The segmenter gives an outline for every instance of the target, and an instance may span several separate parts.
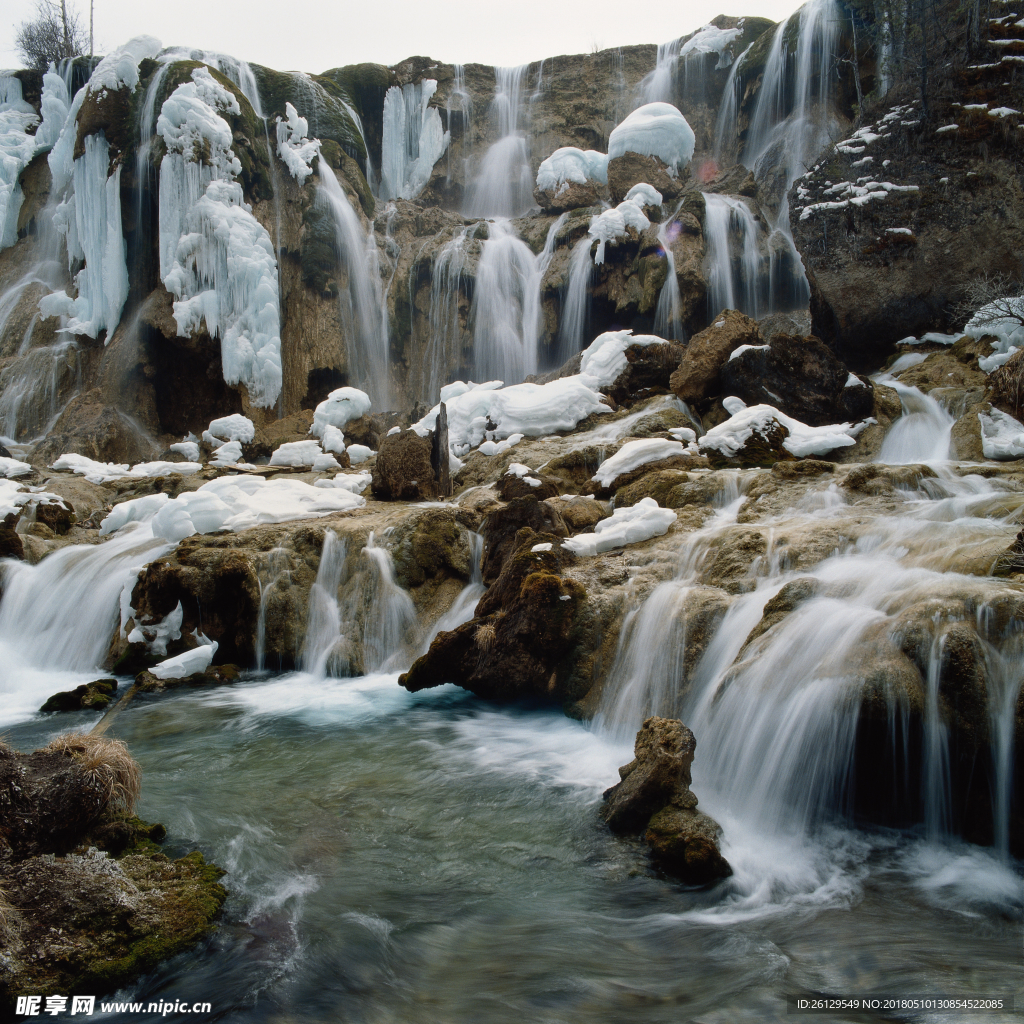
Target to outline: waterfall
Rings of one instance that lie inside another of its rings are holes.
[[[0,437],[13,441],[22,442],[44,435],[71,396],[78,390],[81,384],[80,349],[75,339],[66,339],[52,345],[31,350],[12,362],[0,372]]]
[[[667,263],[666,279],[659,294],[654,321],[654,333],[661,337],[679,342],[686,340],[681,317],[681,295],[676,270],[672,243],[679,233],[679,224],[675,219],[681,207],[681,203],[669,218],[663,221],[658,230],[658,239]]]
[[[534,179],[529,162],[529,146],[527,136],[519,130],[522,83],[528,64],[512,68],[495,68],[496,90],[491,106],[491,114],[497,126],[497,139],[489,148],[474,179],[467,190],[465,215],[474,218],[510,218],[522,216],[532,208]]]
[[[416,627],[417,619],[412,599],[406,591],[395,582],[391,552],[375,543],[375,534],[371,532],[362,553],[371,562],[374,572],[370,587],[370,596],[365,611],[362,636],[364,671],[368,673],[394,670],[409,663],[405,647]]]
[[[120,619],[122,627],[127,616],[132,589],[142,567],[175,546],[155,537],[147,525],[122,530],[118,535],[98,545],[74,545],[54,551],[36,566],[16,561],[2,561],[3,598],[0,604],[0,661],[4,666],[0,687],[8,717],[34,714],[45,699],[62,687],[73,686],[101,674],[112,636]]]
[[[887,433],[876,461],[892,465],[948,461],[950,457],[951,430],[955,420],[935,399],[916,388],[904,385],[894,380],[885,380],[886,384],[898,391],[904,414],[892,425]]]
[[[538,345],[541,321],[540,294],[541,273],[538,259],[516,233],[508,220],[494,220],[489,223],[489,237],[483,246],[477,269],[472,311],[476,373],[479,380],[502,379],[506,384],[519,383],[528,375],[536,372],[538,363]]]
[[[290,556],[284,548],[273,548],[267,553],[265,561],[261,563],[258,579],[260,598],[257,618],[254,656],[257,671],[266,671],[266,628],[267,610],[282,580],[289,586],[292,581],[290,566]]]
[[[451,238],[436,255],[432,270],[430,300],[430,335],[425,349],[418,398],[432,405],[442,386],[449,382],[450,376],[457,371],[462,361],[463,333],[461,308],[464,298],[464,289],[470,279],[464,272],[466,268],[467,241],[478,225],[472,224],[466,226]]]
[[[719,165],[723,163],[727,148],[731,151],[736,141],[736,124],[741,96],[742,79],[737,74],[753,44],[752,42],[732,64],[722,93],[716,126],[715,144],[713,156],[715,162]]]
[[[348,281],[339,290],[339,303],[347,346],[348,382],[367,392],[378,409],[387,409],[390,401],[389,366],[389,344],[377,246],[373,230],[364,234],[360,221],[327,161],[321,160],[319,164],[320,194],[328,204],[333,217],[338,258]]]
[[[705,232],[707,252],[706,263],[708,287],[707,304],[709,324],[723,309],[736,309],[755,319],[765,314],[763,292],[767,283],[763,258],[759,244],[759,227],[754,215],[744,201],[735,197],[705,193]]]
[[[473,108],[471,95],[465,86],[464,69],[463,64],[453,64],[454,76],[453,84],[446,103],[446,115],[449,132],[452,132],[453,119],[457,116],[460,121],[460,128],[459,137],[464,140],[469,139],[472,120],[472,112]],[[447,182],[451,184],[452,172],[452,147],[450,143],[448,149],[448,159]]]
[[[426,654],[434,638],[442,631],[451,631],[473,618],[476,607],[486,590],[482,580],[482,561],[484,545],[484,538],[479,533],[470,532],[471,568],[471,577],[450,607],[438,620],[420,647],[419,655]]]
[[[675,82],[677,63],[679,58],[681,39],[678,38],[667,43],[658,44],[655,68],[641,81],[636,106],[654,102],[665,102],[674,104]]]
[[[326,530],[316,579],[309,596],[306,632],[301,658],[301,669],[323,679],[332,673],[331,656],[342,634],[342,626],[337,594],[342,582],[347,556],[347,541],[338,537],[334,530]]]
[[[992,651],[988,660],[989,673],[986,679],[989,691],[990,726],[992,731],[993,765],[993,802],[994,846],[1004,860],[1009,858],[1009,837],[1014,754],[1014,731],[1016,706],[1024,677],[1021,643],[1019,632],[1003,652]]]
[[[573,245],[569,262],[569,274],[562,304],[559,326],[558,345],[555,361],[555,366],[560,366],[585,348],[590,309],[591,285],[593,266],[591,251],[593,239],[589,234],[582,237]]]

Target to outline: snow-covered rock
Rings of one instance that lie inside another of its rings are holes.
[[[627,442],[612,456],[602,462],[597,472],[592,479],[602,487],[609,487],[615,479],[645,464],[683,455],[688,449],[681,441],[650,438]]]
[[[639,543],[665,534],[677,519],[674,510],[661,508],[653,498],[645,497],[632,506],[615,510],[610,518],[597,523],[593,533],[582,533],[561,542],[563,547],[581,556],[592,556],[630,544]]]
[[[628,152],[657,157],[671,169],[681,169],[688,165],[693,155],[695,144],[695,134],[680,111],[670,103],[656,102],[643,105],[628,115],[609,135],[609,159],[614,159]]]
[[[317,405],[315,411],[310,433],[323,439],[328,424],[342,430],[349,421],[357,419],[369,412],[371,405],[371,400],[365,392],[352,387],[342,387],[331,392],[327,399]]]

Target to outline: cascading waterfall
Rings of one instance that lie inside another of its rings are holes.
[[[557,235],[566,221],[567,214],[562,214],[549,228],[544,248],[537,257],[516,234],[508,220],[494,220],[489,223],[489,237],[483,246],[477,270],[472,311],[476,373],[481,380],[500,379],[507,384],[519,382],[537,371],[541,318],[541,283],[552,256]]]
[[[453,630],[473,618],[476,607],[486,590],[482,580],[482,561],[484,546],[484,538],[479,533],[469,532],[470,544],[471,577],[448,610],[441,615],[419,649],[418,654],[425,654],[439,632]]]
[[[736,309],[755,319],[765,314],[766,298],[763,294],[768,281],[759,242],[759,226],[749,207],[740,198],[705,193],[705,219],[708,323],[724,309]]]
[[[679,342],[686,340],[681,315],[681,295],[676,270],[672,243],[677,236],[680,229],[676,217],[681,207],[677,207],[673,214],[662,222],[658,230],[658,239],[667,264],[667,273],[665,282],[660,291],[655,313],[654,329],[655,335]]]
[[[22,442],[44,435],[70,397],[77,392],[81,384],[80,353],[78,343],[72,338],[51,345],[31,350],[0,371],[0,437],[17,442]]]
[[[446,103],[446,118],[450,133],[463,139],[469,138],[472,122],[473,104],[471,95],[465,86],[464,69],[463,64],[453,64],[454,77],[453,84]],[[452,177],[452,145],[448,146],[447,180],[450,185]],[[454,132],[453,123],[457,119],[459,123],[459,132]],[[466,159],[463,164],[469,164]]]
[[[533,207],[533,176],[529,162],[529,144],[527,135],[519,129],[522,83],[529,65],[523,65],[512,68],[495,68],[496,90],[491,106],[491,115],[497,125],[497,139],[489,148],[474,179],[468,187],[464,212],[470,218],[511,218],[523,215]]]
[[[282,584],[288,586],[291,582],[290,561],[288,552],[281,548],[272,548],[267,554],[258,577],[260,597],[257,619],[254,657],[257,671],[262,672],[266,670],[266,624],[268,607]]]
[[[573,245],[569,262],[569,273],[562,304],[559,325],[558,346],[554,365],[560,366],[585,347],[589,317],[593,264],[591,251],[594,240],[586,234]]]
[[[377,246],[373,230],[364,233],[359,219],[327,161],[319,161],[320,194],[328,204],[334,220],[338,258],[347,278],[347,284],[339,290],[339,303],[348,346],[348,374],[350,383],[367,392],[377,408],[388,409],[390,400],[389,367],[389,344]]]
[[[321,678],[334,674],[348,674],[346,664],[344,673],[337,671],[340,666],[331,664],[331,656],[342,635],[342,624],[338,601],[338,594],[346,568],[347,552],[347,542],[329,529],[325,534],[316,580],[310,591],[305,639],[302,652],[301,665],[303,670]]]
[[[950,458],[951,431],[955,420],[935,399],[917,389],[894,380],[885,380],[886,384],[896,390],[900,397],[903,414],[891,427],[884,440],[876,461],[894,465],[945,461]]]
[[[433,403],[442,386],[447,383],[462,361],[463,335],[461,308],[464,298],[463,287],[469,279],[465,274],[468,241],[478,225],[472,224],[465,227],[451,238],[436,256],[432,270],[430,302],[430,334],[424,355],[419,396],[421,400]]]

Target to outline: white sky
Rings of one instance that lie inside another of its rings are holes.
[[[282,3],[278,0],[174,0],[95,0],[95,53],[105,53],[138,34],[152,34],[165,45],[182,45],[219,51],[281,70],[301,70],[314,73],[350,63],[375,62],[391,65],[413,55],[431,56],[443,62],[517,65],[543,58],[637,43],[659,43],[689,33],[719,14],[760,16],[779,21],[801,5],[799,0],[641,0],[632,4],[609,0],[444,0],[436,5],[417,0],[330,0],[326,3]],[[0,67],[19,66],[13,38],[18,24],[33,17],[34,0],[0,0]],[[81,13],[88,26],[88,0],[69,0]]]

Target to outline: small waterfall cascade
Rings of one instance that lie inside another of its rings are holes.
[[[347,555],[347,542],[332,530],[327,530],[325,537],[316,579],[309,596],[306,633],[301,660],[302,669],[321,678],[334,674],[330,660],[336,646],[343,637],[338,595],[345,574]]]
[[[79,345],[72,337],[53,344],[19,353],[20,357],[0,372],[0,438],[13,443],[25,442],[45,434],[66,403],[81,387],[81,369]]]
[[[742,28],[720,29],[713,25],[706,25],[688,38],[679,38],[659,45],[655,67],[639,84],[636,106],[653,102],[667,102],[676,105],[678,91],[683,100],[694,104],[706,102],[711,63],[707,58],[710,53],[718,56],[715,70],[727,68],[733,60],[728,46],[742,34]],[[682,66],[682,89],[678,88],[680,65]]]
[[[554,251],[555,238],[567,218],[564,214],[549,228],[544,249],[538,256],[519,238],[509,220],[500,219],[489,222],[489,236],[483,246],[477,269],[472,312],[476,374],[480,380],[500,379],[507,384],[517,383],[537,371],[541,320],[541,283]]]
[[[320,194],[331,210],[336,232],[335,241],[339,263],[348,282],[339,291],[339,304],[348,347],[348,365],[350,382],[369,394],[376,408],[388,409],[390,399],[389,372],[389,344],[378,253],[374,231],[364,232],[358,216],[326,161],[319,161]]]
[[[679,211],[677,207],[672,216],[663,221],[658,230],[658,239],[667,263],[667,273],[665,282],[660,291],[655,313],[654,334],[673,341],[681,342],[685,340],[685,332],[681,316],[681,298],[672,245],[680,230],[676,217]]]
[[[375,535],[371,532],[362,553],[369,561],[373,570],[363,621],[363,633],[362,637],[364,672],[392,671],[410,663],[406,647],[417,626],[416,611],[409,593],[395,582],[392,556],[389,550],[376,542]]]
[[[429,179],[435,164],[449,147],[450,133],[443,128],[439,110],[428,103],[438,88],[434,79],[425,79],[417,83],[389,89],[384,100],[381,178],[379,192],[381,199],[412,199],[420,193]]]
[[[0,676],[0,692],[9,713],[30,715],[38,710],[40,703],[58,689],[96,678],[107,654],[110,638],[120,620],[122,628],[132,612],[130,602],[132,589],[144,566],[175,546],[155,537],[149,527],[141,524],[97,545],[73,545],[53,552],[37,565],[9,560],[0,563],[4,595],[0,607],[0,661],[5,666]]]
[[[560,366],[585,347],[590,310],[591,286],[593,270],[592,250],[593,238],[586,234],[573,245],[570,256],[568,278],[562,302],[555,366]]]
[[[430,302],[430,334],[424,355],[419,392],[420,400],[431,403],[461,364],[463,353],[463,306],[466,301],[464,290],[469,279],[464,273],[466,267],[468,242],[477,225],[471,223],[457,233],[438,251],[432,268]]]
[[[255,661],[257,671],[266,671],[267,636],[266,627],[268,609],[273,601],[277,599],[282,590],[287,590],[292,583],[291,560],[288,552],[281,548],[272,548],[263,559],[258,576],[260,594],[255,643]]]
[[[736,126],[742,88],[742,78],[736,73],[741,69],[753,43],[751,43],[732,64],[723,91],[717,120],[713,156],[714,161],[721,166],[735,145]]]
[[[953,416],[934,399],[917,388],[905,385],[895,380],[885,380],[886,384],[896,390],[900,397],[904,414],[889,428],[876,461],[892,465],[943,462],[950,458],[951,431],[955,421]]]
[[[484,546],[484,538],[476,532],[469,532],[472,571],[470,579],[447,611],[442,614],[422,644],[418,654],[426,654],[433,640],[440,632],[453,630],[473,618],[476,607],[486,590],[482,580],[482,562]]]
[[[453,84],[446,102],[446,118],[449,132],[452,138],[465,139],[469,137],[472,123],[473,111],[472,97],[465,85],[464,65],[455,63]],[[447,182],[451,183],[452,173],[452,148],[451,141],[447,151],[448,157]],[[453,126],[457,123],[459,127],[457,132]]]
[[[519,127],[522,87],[528,64],[512,68],[495,68],[496,89],[490,112],[497,128],[497,139],[488,149],[473,180],[468,187],[464,214],[472,218],[511,218],[523,215],[533,207],[533,174],[530,167],[528,137]]]
[[[1003,584],[949,574],[949,552],[990,534],[993,509],[1012,527],[1019,504],[1002,483],[949,473],[923,482],[921,491],[903,491],[900,508],[873,521],[870,529],[810,569],[788,569],[787,547],[769,548],[752,570],[749,590],[731,598],[700,582],[702,571],[733,524],[740,502],[722,506],[710,523],[690,536],[674,578],[655,587],[627,613],[595,726],[625,740],[653,713],[682,718],[699,739],[693,782],[709,812],[755,829],[759,835],[782,837],[810,831],[852,811],[853,771],[864,685],[877,670],[879,645],[893,644],[903,613],[941,595],[977,590],[978,598],[961,601],[965,616],[977,618],[978,637],[984,650],[992,736],[991,793],[996,851],[1006,856],[1014,763],[1012,720],[1022,681],[1020,629],[1000,633],[994,626]],[[944,841],[951,831],[950,733],[944,717],[943,654],[946,631],[960,613],[949,611],[928,621],[933,637],[920,669],[920,693],[888,686],[881,697],[888,705],[889,750],[896,775],[894,790],[904,789],[912,777],[921,788],[909,801],[930,839]],[[838,490],[824,486],[777,519],[777,532],[790,533],[808,518],[833,520],[842,530],[852,514]],[[779,622],[757,631],[767,604],[797,578],[815,581],[810,594]],[[917,698],[919,742],[908,742],[909,703]]]
[[[737,197],[705,193],[705,228],[707,252],[706,265],[708,286],[707,301],[709,323],[724,309],[736,309],[755,319],[766,313],[768,276],[760,244],[758,223],[748,205]]]

